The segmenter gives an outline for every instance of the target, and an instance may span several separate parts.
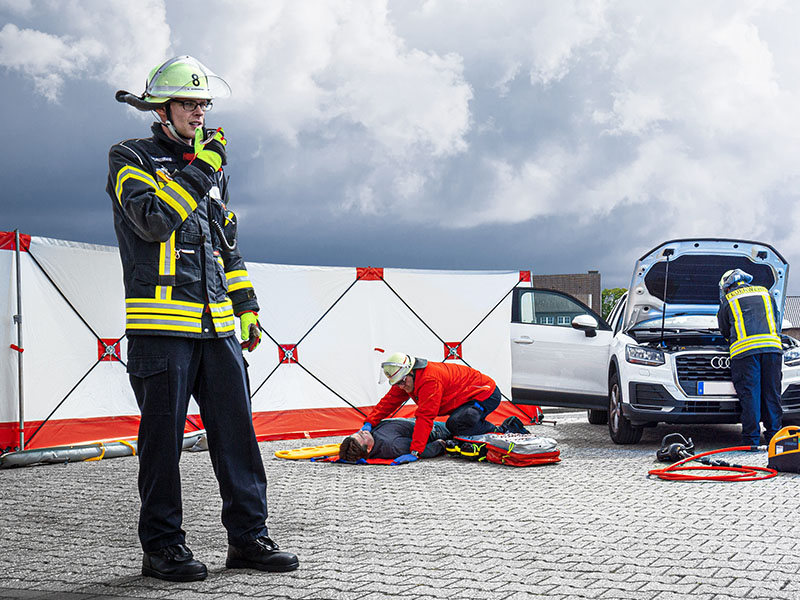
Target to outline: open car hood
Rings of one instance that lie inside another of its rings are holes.
[[[719,305],[719,280],[727,270],[739,268],[754,276],[752,284],[766,287],[774,299],[778,310],[777,321],[782,322],[789,266],[777,250],[765,243],[751,241],[724,239],[681,239],[665,242],[647,253],[637,261],[628,292],[622,330],[627,331],[636,326],[645,327],[651,322],[653,327],[660,327],[663,314],[666,318],[690,315],[716,315]]]

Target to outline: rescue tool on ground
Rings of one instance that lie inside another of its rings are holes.
[[[674,433],[664,437],[661,445],[656,455],[658,460],[662,462],[678,461],[665,468],[649,470],[648,475],[657,477],[663,480],[674,481],[753,481],[771,478],[777,476],[777,471],[771,468],[734,464],[718,459],[707,458],[715,454],[746,451],[752,452],[766,450],[766,446],[739,446],[714,450],[695,455],[691,439],[687,440],[680,434]],[[685,466],[692,461],[699,461],[700,465]]]

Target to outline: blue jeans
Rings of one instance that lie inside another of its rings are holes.
[[[455,436],[465,436],[480,435],[497,431],[496,426],[486,420],[486,417],[498,407],[501,399],[501,392],[496,386],[493,392],[488,398],[480,402],[471,400],[456,408],[446,422],[447,429]],[[476,404],[480,405],[482,409],[476,408]]]
[[[741,405],[742,439],[744,445],[759,445],[761,435],[760,422],[763,420],[767,442],[781,429],[782,409],[780,400],[783,356],[778,351],[733,358],[731,362],[731,373],[734,386]]]
[[[206,430],[210,456],[222,498],[222,521],[231,544],[242,545],[267,533],[266,477],[252,422],[248,379],[241,349],[234,336],[217,339],[199,339],[164,336],[134,335],[129,338],[127,371],[141,412],[138,443],[140,509],[139,536],[143,550],[149,553],[170,545],[186,543],[182,527],[182,506],[179,464],[185,423],[190,395],[197,401]]]

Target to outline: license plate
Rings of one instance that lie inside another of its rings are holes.
[[[732,382],[726,381],[699,381],[697,384],[697,391],[698,395],[727,395],[725,396],[735,395],[735,389]]]

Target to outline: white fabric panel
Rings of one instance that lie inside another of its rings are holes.
[[[23,315],[25,394],[25,420],[40,420],[46,418],[98,359],[98,347],[96,338],[52,285],[28,254],[23,254]],[[31,252],[50,273],[50,277],[66,290],[70,301],[93,327],[106,323],[98,332],[116,338],[124,334],[124,317],[117,308],[120,303],[116,293],[121,293],[115,283],[104,285],[102,274],[111,271],[109,257],[117,261],[115,279],[122,279],[118,256],[105,250],[80,249],[77,256],[71,247],[39,244],[40,238],[32,238]],[[64,419],[139,414],[123,365],[116,361],[104,361],[97,365],[58,409],[53,418]],[[86,282],[87,290],[82,292],[76,281]],[[45,260],[37,253],[46,247]],[[92,281],[91,274],[98,274],[96,281]],[[116,324],[110,315],[116,313]]]
[[[435,361],[444,360],[443,342],[458,342],[472,330],[502,298],[507,297],[465,341],[463,348],[465,362],[494,378],[504,393],[509,394],[510,374],[509,332],[510,296],[506,296],[518,281],[519,271],[460,272],[386,269],[383,276],[402,300],[381,280],[356,280],[356,268],[297,266],[249,263],[247,267],[259,298],[261,325],[278,344],[296,344],[300,364],[279,364],[279,352],[268,338],[254,353],[244,353],[250,367],[251,388],[255,393],[252,410],[259,412],[348,406],[337,394],[356,406],[373,406],[388,389],[388,382],[379,383],[379,365],[390,352],[400,351]],[[42,420],[97,360],[97,341],[27,254],[23,253],[23,308],[24,314],[26,419]],[[117,248],[33,237],[30,250],[84,318],[101,337],[115,339],[124,333],[124,296],[121,267]],[[118,362],[100,362],[53,416],[59,419],[139,414],[124,367]],[[7,287],[0,295],[0,309],[6,317],[0,332],[0,342],[6,347],[17,340],[11,317],[16,311],[13,271],[14,252],[1,251],[0,274]],[[16,353],[9,350],[0,367],[0,422],[16,420]],[[333,393],[305,371],[304,367],[332,389]],[[424,320],[425,324],[405,306],[403,300]],[[126,361],[126,345],[123,339],[122,356]],[[193,401],[189,412],[198,412]],[[328,308],[330,312],[315,326]]]
[[[117,339],[124,335],[125,317],[124,289],[121,266],[118,249],[113,247],[66,241],[40,237],[31,237],[30,252],[42,266],[50,277],[97,334],[102,338]]]
[[[17,345],[17,328],[13,320],[13,316],[17,311],[15,251],[0,251],[0,281],[5,282],[7,287],[0,292],[0,315],[2,315],[2,325],[0,325],[0,347],[2,358],[0,362],[0,421],[17,421],[19,417],[18,412],[19,401],[18,394],[18,353],[10,348],[11,343]]]

